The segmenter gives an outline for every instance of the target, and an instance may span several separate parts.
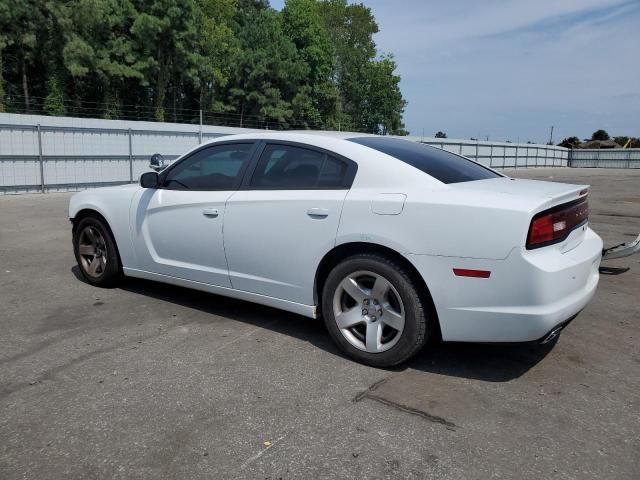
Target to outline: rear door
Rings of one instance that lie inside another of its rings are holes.
[[[356,171],[356,163],[327,152],[299,144],[284,142],[268,142],[263,144],[261,153],[245,185],[228,200],[224,228],[225,249],[233,288],[241,290],[309,305],[313,305],[313,285],[316,268],[324,254],[334,246],[343,203]]]
[[[224,250],[223,229],[226,201],[239,186],[252,156],[254,142],[216,144],[200,149],[171,167],[161,175],[161,187],[156,189],[144,189],[134,200],[132,207],[132,238],[139,266],[141,270],[218,286],[231,287]]]

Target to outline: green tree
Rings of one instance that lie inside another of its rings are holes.
[[[337,112],[339,121],[344,129],[361,130],[368,130],[367,125],[370,121],[370,112],[366,112],[365,107],[368,102],[367,95],[369,90],[367,86],[368,76],[373,71],[369,68],[377,54],[373,35],[378,32],[378,27],[369,8],[359,4],[348,5],[346,0],[329,0],[321,3],[321,13],[327,30],[335,49],[335,69],[333,77],[340,94]]]
[[[332,77],[335,69],[334,47],[320,15],[320,3],[316,0],[287,0],[281,14],[283,31],[295,44],[301,59],[308,66],[308,73],[304,86],[292,101],[294,109],[294,121],[306,126],[310,124],[319,127],[323,127],[323,119],[326,119],[328,124],[335,125],[336,109],[338,92]]]
[[[4,44],[4,40],[0,35],[0,113],[5,112],[5,98],[4,81],[2,63],[2,51],[4,47],[5,43]]]
[[[617,136],[612,139],[618,144],[618,145],[623,146],[628,142],[629,138],[628,136]]]
[[[435,134],[435,138],[447,138],[447,134],[445,132],[439,131]]]
[[[198,121],[198,109],[219,113],[228,124],[247,124],[283,128],[334,128],[403,134],[402,116],[405,102],[401,95],[395,61],[389,55],[379,55],[373,37],[379,28],[370,9],[360,4],[350,4],[345,0],[287,0],[282,12],[276,12],[263,0],[0,0],[0,111],[6,109],[110,118],[148,119],[150,111],[157,120]]]
[[[236,5],[235,13],[233,21],[235,30],[237,31],[245,27],[248,27],[256,12],[261,10],[265,10],[270,8],[269,0],[237,0]]]
[[[369,132],[383,134],[404,134],[404,126],[402,122],[402,116],[406,103],[403,99],[399,87],[400,77],[395,74],[396,64],[391,56],[387,56],[369,64],[365,70],[365,86],[366,98],[362,104],[363,110],[361,115],[362,127]]]
[[[361,4],[348,4],[346,0],[328,0],[320,3],[320,11],[326,28],[334,46],[335,58],[334,80],[340,93],[338,113],[342,124],[347,129],[361,130],[378,133],[406,133],[401,122],[402,114],[406,104],[399,91],[399,78],[395,73],[396,64],[391,55],[383,56],[376,61],[377,51],[373,36],[379,31],[378,26],[370,9]]]
[[[62,116],[66,114],[65,104],[67,100],[66,86],[68,74],[64,67],[63,47],[67,37],[73,29],[73,24],[70,16],[69,5],[63,2],[50,1],[46,3],[44,14],[42,45],[39,49],[47,53],[39,58],[39,68],[43,75],[44,89],[39,93],[45,96],[42,109],[45,114]]]
[[[140,51],[140,65],[146,82],[151,86],[150,94],[153,104],[155,119],[161,121],[165,121],[165,102],[168,92],[172,89],[180,89],[183,81],[180,74],[185,73],[192,79],[195,75],[194,66],[200,57],[194,47],[198,42],[197,17],[198,10],[195,0],[153,0],[149,1],[139,1],[137,15],[130,30]]]
[[[610,138],[609,134],[604,130],[603,129],[599,129],[592,134],[591,140],[595,140],[604,141],[611,139]]]
[[[42,80],[37,69],[40,56],[39,46],[44,44],[42,36],[45,31],[44,24],[44,3],[36,0],[25,0],[19,1],[1,0],[0,9],[0,24],[2,28],[0,42],[3,52],[2,61],[9,59],[12,66],[13,74],[9,76],[16,86],[12,93],[17,96],[21,96],[25,111],[29,112],[32,107],[32,84]]]
[[[2,58],[3,51],[6,45],[6,41],[3,35],[0,34],[0,113],[5,112],[5,101],[4,78],[4,72]],[[1,9],[1,3],[0,6]]]
[[[291,99],[300,94],[299,88],[309,72],[308,66],[302,61],[293,42],[284,34],[279,16],[274,10],[257,7],[243,11],[243,17],[239,19],[236,34],[241,46],[239,54],[233,59],[235,69],[228,89],[228,101],[240,115],[240,122],[244,127],[246,117],[250,118],[254,126],[274,126],[287,129],[294,114]],[[308,103],[305,99],[299,98],[297,102]]]
[[[581,142],[579,138],[575,136],[571,136],[573,137],[568,137],[563,139],[558,145],[559,146],[566,148],[576,148]]]
[[[626,136],[616,136],[615,138],[614,136],[614,141],[621,146],[626,146],[630,139],[629,149],[630,148],[639,148],[640,146],[640,139]]]
[[[47,115],[61,116],[65,115],[65,108],[64,99],[65,101],[64,91],[61,78],[59,75],[52,75],[47,82],[47,95],[44,101],[43,110]]]
[[[232,64],[231,60],[237,53],[239,48],[232,29],[232,21],[235,13],[236,5],[236,0],[197,0],[197,6],[198,12],[196,17],[197,23],[198,39],[197,52],[192,59],[192,67],[188,72],[187,80],[194,93],[198,98],[198,107],[205,110],[222,111],[224,107],[220,92],[227,84],[232,73]],[[181,89],[175,88],[173,97],[174,111],[176,107],[176,95]]]
[[[63,62],[70,79],[70,88],[79,99],[89,99],[94,104],[92,113],[108,118],[116,118],[120,113],[121,94],[128,89],[148,84],[142,71],[145,65],[137,53],[133,37],[130,33],[137,12],[132,2],[128,0],[74,0],[67,10],[62,9],[57,12],[62,16],[69,16],[71,24],[62,53]]]
[[[0,0],[0,113],[5,111],[5,93],[4,82],[5,84],[4,76],[3,51],[7,46],[8,40],[5,33],[8,29],[7,23],[9,19],[9,9],[8,0]]]

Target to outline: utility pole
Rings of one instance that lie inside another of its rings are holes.
[[[203,121],[202,118],[203,118],[202,114],[202,110],[200,108],[199,113],[199,143],[202,144],[202,125]]]
[[[554,126],[551,126],[550,133],[550,137],[549,144],[552,144],[553,142],[553,136]]]

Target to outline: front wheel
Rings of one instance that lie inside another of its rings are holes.
[[[84,278],[92,285],[103,287],[113,287],[120,278],[120,260],[114,239],[108,227],[102,219],[90,216],[80,220],[74,229],[73,240],[74,253],[79,267]]]
[[[377,367],[388,367],[404,362],[420,350],[431,336],[435,320],[427,317],[420,292],[405,269],[394,261],[380,255],[362,254],[348,258],[336,266],[330,273],[324,286],[322,298],[322,310],[325,323],[333,339],[344,353],[360,362]]]

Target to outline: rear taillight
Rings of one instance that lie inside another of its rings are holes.
[[[587,222],[588,216],[588,204],[586,196],[575,201],[561,205],[537,214],[533,218],[530,226],[526,245],[527,249],[533,249],[560,242],[567,238],[571,231]]]

